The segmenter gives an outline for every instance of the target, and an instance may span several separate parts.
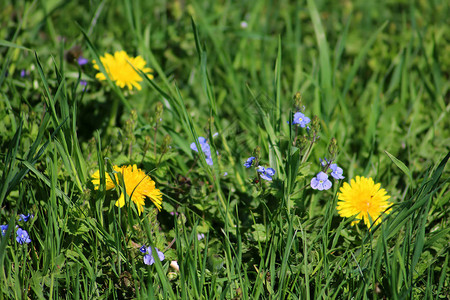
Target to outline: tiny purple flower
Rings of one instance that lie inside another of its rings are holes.
[[[206,163],[211,166],[213,165],[213,161],[212,158],[207,156],[206,159]]]
[[[337,164],[332,164],[331,163],[330,168],[332,171],[331,176],[339,180],[339,179],[343,179],[346,177],[342,176],[343,174],[343,169],[337,166]]]
[[[197,235],[197,239],[200,240],[206,237],[205,236],[203,233],[201,233]]]
[[[83,80],[81,80],[80,83],[81,86],[83,86],[82,91],[85,91],[87,86],[87,81]]]
[[[330,180],[329,181],[328,176],[327,174],[323,172],[319,172],[315,177],[311,179],[311,186],[313,189],[322,190],[327,190],[331,188],[332,184]]]
[[[244,162],[244,166],[247,168],[250,168],[252,166],[253,162],[255,159],[255,157],[249,157],[245,163]]]
[[[269,168],[265,169],[264,167],[260,166],[258,166],[257,170],[260,174],[261,173],[260,177],[268,181],[272,181],[272,176],[275,175],[275,170],[273,168]]]
[[[87,59],[82,56],[81,56],[77,59],[77,63],[81,66],[87,64],[89,62],[88,59]]]
[[[147,251],[148,254],[144,256],[144,264],[149,265],[155,264],[154,263],[155,261],[152,254],[152,248],[148,246]],[[159,261],[163,261],[165,259],[165,255],[155,247],[154,249],[156,250],[158,257],[161,260]]]
[[[146,246],[144,245],[140,247],[139,250],[141,253],[146,253],[147,251]]]
[[[22,69],[20,73],[20,75],[23,79],[27,74],[27,73],[25,69]]]
[[[204,153],[206,157],[206,161],[208,165],[213,165],[213,161],[211,155],[211,151],[210,146],[207,142],[206,138],[202,137],[200,137],[199,136],[198,141],[201,146],[202,152],[204,152]],[[195,142],[194,142],[190,144],[190,147],[193,151],[198,152],[197,146],[196,146]]]
[[[319,158],[320,162],[323,167],[327,166],[330,162],[330,160],[329,162],[325,156],[323,161],[321,158]]]
[[[26,243],[30,243],[31,241],[31,239],[30,239],[27,231],[22,229],[23,228],[18,228],[17,233],[16,241],[20,244]]]
[[[5,236],[7,229],[8,231],[8,226],[7,224],[5,225],[0,225],[1,233],[2,236]]]
[[[23,221],[26,222],[30,219],[34,218],[34,215],[33,214],[29,214],[25,215],[24,214],[20,214],[20,215],[19,221]]]
[[[306,127],[306,124],[310,123],[311,120],[302,113],[300,112],[296,112],[294,115],[293,125],[294,124],[299,124],[302,128]]]

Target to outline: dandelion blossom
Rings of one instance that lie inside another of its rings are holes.
[[[153,70],[151,68],[145,67],[146,63],[144,59],[140,56],[134,58],[129,56],[125,51],[115,51],[114,56],[108,53],[100,57],[101,62],[105,68],[108,76],[111,80],[115,82],[117,86],[124,88],[126,85],[130,91],[134,86],[137,90],[141,90],[141,85],[138,83],[143,80],[139,73],[135,70],[139,70],[146,74],[152,80],[154,75],[150,74]],[[102,72],[96,73],[96,78],[100,80],[106,80],[106,76]],[[101,70],[95,60],[93,60],[95,70]]]
[[[143,207],[145,203],[145,197],[149,198],[159,210],[161,209],[162,197],[160,190],[155,188],[155,183],[145,172],[133,165],[134,166],[122,166],[120,171],[125,189],[126,193],[137,206],[139,215],[143,212]],[[123,207],[125,203],[125,197],[123,191],[122,193],[117,202],[116,201],[116,206]]]
[[[391,203],[387,201],[390,197],[384,188],[380,188],[380,183],[375,184],[372,178],[368,178],[356,176],[356,180],[352,179],[350,184],[344,183],[338,194],[338,200],[337,208],[338,212],[341,217],[349,217],[356,216],[357,221],[352,222],[353,225],[362,219],[369,229],[373,221],[375,225],[381,222],[381,215],[385,210],[388,215],[389,211],[388,209]]]
[[[127,196],[136,204],[139,215],[143,212],[143,207],[145,204],[145,197],[149,198],[159,210],[161,210],[162,196],[161,191],[155,187],[155,182],[143,171],[135,165],[129,165],[120,167],[114,166],[113,168],[116,173],[115,175],[116,183],[123,183]],[[94,186],[97,190],[100,183],[99,175],[99,171],[96,171],[92,176],[92,182]],[[106,179],[106,190],[113,189],[115,185],[108,173],[105,173]],[[116,202],[115,205],[122,208],[125,204],[125,196],[124,191]],[[120,175],[121,179],[119,182],[119,176]]]
[[[99,189],[100,183],[100,177],[99,170],[98,170],[93,174],[91,175],[92,179],[91,181],[94,186],[94,189],[97,190]],[[106,183],[106,190],[110,190],[114,188],[115,186],[115,184],[108,173],[105,173]],[[120,169],[116,166],[114,166],[114,170],[116,171],[119,170]],[[116,177],[116,181],[117,183],[117,179]]]

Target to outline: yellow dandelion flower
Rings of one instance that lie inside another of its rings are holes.
[[[120,167],[116,166],[112,167],[116,173],[116,182],[122,182],[127,196],[136,204],[139,215],[144,211],[143,207],[145,204],[145,197],[149,198],[159,210],[161,210],[162,196],[161,191],[155,187],[155,182],[143,171],[135,165],[132,165]],[[96,171],[92,176],[92,182],[97,190],[100,183],[98,171]],[[115,186],[108,173],[106,173],[106,189],[108,190],[114,188]],[[125,194],[122,192],[119,198],[116,202],[115,205],[122,208],[125,204]],[[120,175],[121,181],[118,180]]]
[[[100,185],[100,177],[99,170],[96,171],[96,172],[92,174],[92,178],[91,182],[93,183],[95,191],[96,190],[98,190]],[[105,172],[106,184],[106,190],[110,190],[114,188],[115,186],[115,185],[109,174]],[[117,176],[116,178],[116,183],[117,181]],[[117,167],[116,165],[115,167]]]
[[[361,220],[370,228],[370,222],[375,222],[375,224],[381,223],[381,214],[392,204],[386,200],[390,198],[385,189],[380,188],[380,183],[375,184],[372,178],[368,178],[356,176],[356,180],[352,179],[350,184],[344,183],[338,194],[338,200],[337,208],[338,212],[341,217],[351,217],[356,215],[357,221],[352,222],[353,225]],[[385,212],[388,214],[389,210]]]
[[[153,71],[151,68],[145,67],[146,63],[144,59],[140,56],[134,57],[129,57],[127,53],[123,50],[114,52],[114,56],[108,53],[100,57],[101,62],[105,68],[108,76],[111,80],[115,82],[117,86],[124,88],[126,85],[130,91],[134,86],[137,90],[141,90],[141,85],[137,82],[141,82],[143,79],[135,69],[139,70],[147,74],[150,79],[153,79],[153,75],[149,74]],[[96,78],[100,80],[106,80],[106,75],[100,72],[96,74]],[[94,59],[93,61],[95,70],[99,70],[99,67]]]

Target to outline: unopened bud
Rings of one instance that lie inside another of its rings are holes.
[[[160,102],[159,101],[156,105],[155,112],[155,122],[158,123],[162,121],[161,117],[162,117],[163,112],[164,108],[163,104]]]
[[[170,135],[166,135],[163,140],[163,142],[161,146],[161,151],[162,153],[166,153],[168,150],[172,141],[172,139]]]
[[[147,152],[150,147],[151,139],[151,137],[147,135],[146,135],[144,139],[144,143],[143,148],[144,152]]]
[[[131,109],[130,116],[130,120],[132,120],[133,124],[136,123],[137,119],[138,119],[137,112],[134,108],[132,111]]]
[[[295,93],[294,98],[294,104],[297,112],[298,111],[299,111],[302,106],[302,96],[300,92],[296,92],[298,93]]]
[[[309,144],[310,143],[307,136],[305,135],[299,137],[296,143],[296,147],[299,148],[300,151],[304,150]]]
[[[331,157],[334,158],[336,157],[338,151],[338,147],[336,139],[333,137],[330,142],[330,144],[328,148],[328,152],[329,151]]]

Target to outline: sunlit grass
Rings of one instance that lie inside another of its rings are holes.
[[[448,6],[445,1],[413,3],[323,2],[307,1],[297,3],[256,1],[241,4],[212,2],[80,1],[4,1],[0,3],[0,199],[2,234],[0,241],[0,299],[36,298],[175,299],[398,299],[421,298],[445,299],[449,292],[449,173],[448,168],[450,133],[448,90]],[[341,218],[337,209],[339,187],[357,176],[372,177],[389,195],[390,210],[352,225],[356,218]],[[130,58],[140,56],[147,64],[126,68],[142,89],[120,88],[106,65],[93,66],[104,54],[124,50]],[[128,183],[115,166],[135,165],[148,175],[163,195],[160,212],[148,197],[144,207],[132,203],[145,187]],[[327,169],[333,162],[343,169],[344,180]],[[250,167],[243,165],[249,157],[256,157]],[[114,204],[123,195],[123,207]],[[108,74],[100,82],[96,73]],[[321,170],[329,177],[317,176]],[[33,214],[27,221],[22,215]]]

